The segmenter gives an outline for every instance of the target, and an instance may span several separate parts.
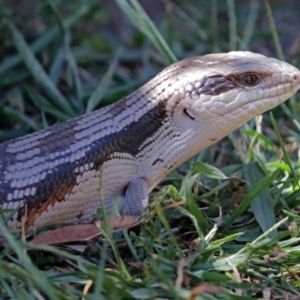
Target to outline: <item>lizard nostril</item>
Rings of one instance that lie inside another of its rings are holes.
[[[300,80],[300,73],[296,72],[292,74],[291,77],[294,82],[299,82]]]

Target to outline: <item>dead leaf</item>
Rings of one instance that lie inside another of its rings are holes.
[[[39,236],[35,237],[31,242],[37,245],[52,245],[71,242],[86,241],[90,240],[98,236],[103,235],[100,228],[103,226],[108,226],[109,229],[114,232],[123,230],[131,228],[141,223],[143,219],[139,217],[133,216],[119,216],[117,217],[111,217],[104,221],[98,221],[92,224],[85,224],[73,225],[55,229]]]
[[[191,291],[191,295],[192,299],[196,296],[200,294],[207,293],[214,294],[218,294],[223,292],[221,288],[213,284],[206,283],[202,283],[194,287]]]
[[[141,223],[146,217],[144,215],[140,216],[128,216],[122,216],[110,217],[103,221],[97,221],[91,224],[86,224],[72,225],[52,230],[34,238],[31,242],[37,245],[53,245],[72,242],[88,241],[94,238],[102,235],[101,228],[106,225],[112,232],[120,231],[134,227]],[[164,208],[164,210],[185,204],[187,201],[181,201],[170,205]],[[154,214],[152,214],[146,218],[154,217]]]

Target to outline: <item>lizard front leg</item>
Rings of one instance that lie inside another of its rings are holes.
[[[148,187],[146,182],[145,179],[141,178],[137,178],[133,179],[128,185],[125,192],[125,195],[122,201],[121,208],[121,213],[124,215],[138,215],[142,213],[144,209],[148,206]]]

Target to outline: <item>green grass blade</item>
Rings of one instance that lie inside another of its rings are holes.
[[[251,188],[248,192],[243,200],[234,212],[227,221],[224,227],[224,229],[226,229],[233,223],[235,219],[241,215],[249,206],[250,204],[254,199],[256,197],[265,189],[267,188],[278,175],[280,171],[281,170],[276,170],[270,175],[266,176],[258,181],[255,185],[251,187]]]
[[[3,107],[2,108],[3,112],[5,113],[10,120],[12,120],[14,119],[25,124],[31,128],[36,131],[37,130],[41,129],[41,127],[39,123],[33,119],[29,117],[22,112],[21,112],[10,106],[5,106]]]
[[[272,12],[271,6],[268,0],[265,0],[265,7],[267,14],[268,21],[270,26],[270,28],[274,42],[278,58],[281,60],[285,60],[284,57],[278,34]]]
[[[205,233],[209,230],[210,230],[211,226],[199,208],[196,202],[192,191],[193,187],[194,184],[199,175],[200,174],[196,174],[192,175],[189,173],[185,178],[183,181],[181,185],[180,194],[184,199],[186,199],[188,206],[187,210],[195,217],[198,223],[198,225],[202,232]]]
[[[49,76],[42,67],[28,46],[23,37],[16,27],[13,23],[7,20],[7,25],[11,32],[13,37],[14,43],[19,52],[23,59],[27,67],[30,71],[33,76],[45,90],[51,98],[54,103],[68,115],[71,117],[77,116],[74,110],[70,105],[67,100],[61,93],[54,84]]]
[[[227,4],[229,23],[229,47],[230,51],[234,51],[237,50],[237,28],[236,21],[234,0],[227,0]]]
[[[63,21],[61,17],[61,15],[57,6],[52,0],[46,0],[46,4],[49,9],[53,15],[55,19],[59,29],[61,32],[61,36],[64,36],[66,33],[66,29],[64,25]]]
[[[213,52],[218,52],[220,51],[220,47],[218,46],[219,42],[218,20],[218,5],[217,0],[211,0],[211,9],[210,24],[210,28],[211,36],[213,47]]]
[[[172,246],[173,247],[175,248],[177,252],[179,257],[182,258],[184,257],[184,254],[181,249],[177,241],[175,236],[172,231],[170,225],[167,220],[161,207],[159,204],[160,203],[157,203],[155,209],[157,214],[165,229],[169,236]]]
[[[109,68],[94,92],[93,93],[88,101],[87,107],[86,109],[86,113],[88,113],[94,110],[100,103],[105,93],[105,92],[111,81],[116,68],[120,51],[118,51],[116,55]]]
[[[59,34],[59,28],[56,26],[47,32],[35,41],[29,46],[32,52],[36,54],[46,47],[52,42],[56,39]],[[84,4],[70,17],[63,23],[65,30],[69,30],[73,25],[77,23],[78,20],[91,11],[97,1],[90,1]],[[20,55],[14,55],[7,57],[4,61],[0,66],[0,73],[4,73],[10,69],[21,63],[23,59]]]
[[[172,4],[174,8],[174,14],[181,20],[189,27],[191,28],[191,30],[197,34],[199,38],[200,39],[206,42],[208,41],[208,35],[190,15],[186,13],[186,11],[180,6],[174,3],[172,3]]]
[[[54,84],[57,85],[61,77],[63,71],[63,67],[65,62],[65,55],[63,49],[63,47],[60,47],[57,51],[50,67],[49,74],[50,77]]]
[[[70,43],[71,43],[71,35],[72,34],[68,33],[65,35],[64,42],[65,58],[69,67],[72,77],[72,83],[75,95],[72,97],[70,97],[71,102],[72,100],[73,105],[81,115],[82,114],[84,113],[83,92],[82,83],[80,78],[77,64],[72,51]]]
[[[221,171],[213,166],[208,164],[209,163],[205,163],[198,161],[192,164],[192,174],[201,173],[206,176],[210,178],[218,179],[222,180],[227,179],[227,176]]]
[[[278,235],[278,231],[277,229],[281,226],[287,222],[288,218],[287,216],[286,218],[285,218],[281,220],[277,223],[276,222],[265,232],[253,241],[250,245],[254,247],[264,239],[271,237],[273,232],[276,232],[276,235],[271,239],[275,239]],[[267,242],[268,244],[268,241]]]
[[[276,121],[272,113],[270,113],[270,116],[272,124],[274,128],[275,133],[281,148],[283,152],[284,156],[283,158],[286,164],[290,167],[291,173],[295,181],[299,188],[300,186],[300,184],[297,178],[297,176],[292,165],[291,160],[285,148],[284,143],[281,137],[280,132],[276,123]]]
[[[34,89],[27,85],[25,85],[24,88],[25,90],[28,94],[35,105],[41,109],[41,111],[44,111],[49,113],[61,121],[65,121],[69,119],[69,116],[58,109],[49,101],[37,92]]]
[[[26,271],[30,277],[34,280],[34,284],[35,284],[42,290],[47,291],[47,293],[51,299],[59,299],[57,292],[53,287],[49,281],[49,279],[40,272],[36,266],[35,266],[27,255],[27,254],[20,245],[13,237],[8,231],[8,230],[4,225],[4,224],[0,222],[0,230],[1,234],[17,255],[22,264],[26,269]]]
[[[251,203],[251,208],[255,216],[255,217],[264,233],[273,226],[276,222],[275,217],[271,195],[269,187],[266,187],[259,195],[255,197]],[[254,186],[257,182],[265,177],[265,173],[257,162],[253,162],[248,164],[244,165],[244,177],[246,181],[251,185],[249,186]],[[271,232],[270,238],[274,238],[278,233],[276,230]]]
[[[244,47],[247,51],[247,48],[253,35],[255,27],[255,24],[257,19],[259,6],[259,2],[257,1],[251,1],[250,6],[249,16],[248,19],[244,32],[242,40],[242,44],[246,47]]]
[[[164,57],[166,57],[169,63],[173,63],[177,61],[176,57],[173,53],[170,48],[161,35],[147,14],[139,3],[135,0],[115,0],[119,6],[128,17],[138,30],[140,30],[153,44]]]

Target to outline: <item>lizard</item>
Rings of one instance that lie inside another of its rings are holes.
[[[31,232],[43,227],[51,225],[88,223],[94,221],[96,209],[103,207],[110,213],[117,204],[122,215],[140,215],[148,205],[148,196],[151,191],[167,174],[202,150],[215,143],[255,116],[273,108],[289,98],[300,88],[300,71],[295,67],[282,61],[251,52],[235,51],[235,52],[212,54],[184,59],[167,67],[151,80],[131,94],[115,103],[96,111],[21,137],[0,144],[0,205],[5,217],[13,211],[6,224],[14,234],[19,235],[23,225],[26,232]]]

